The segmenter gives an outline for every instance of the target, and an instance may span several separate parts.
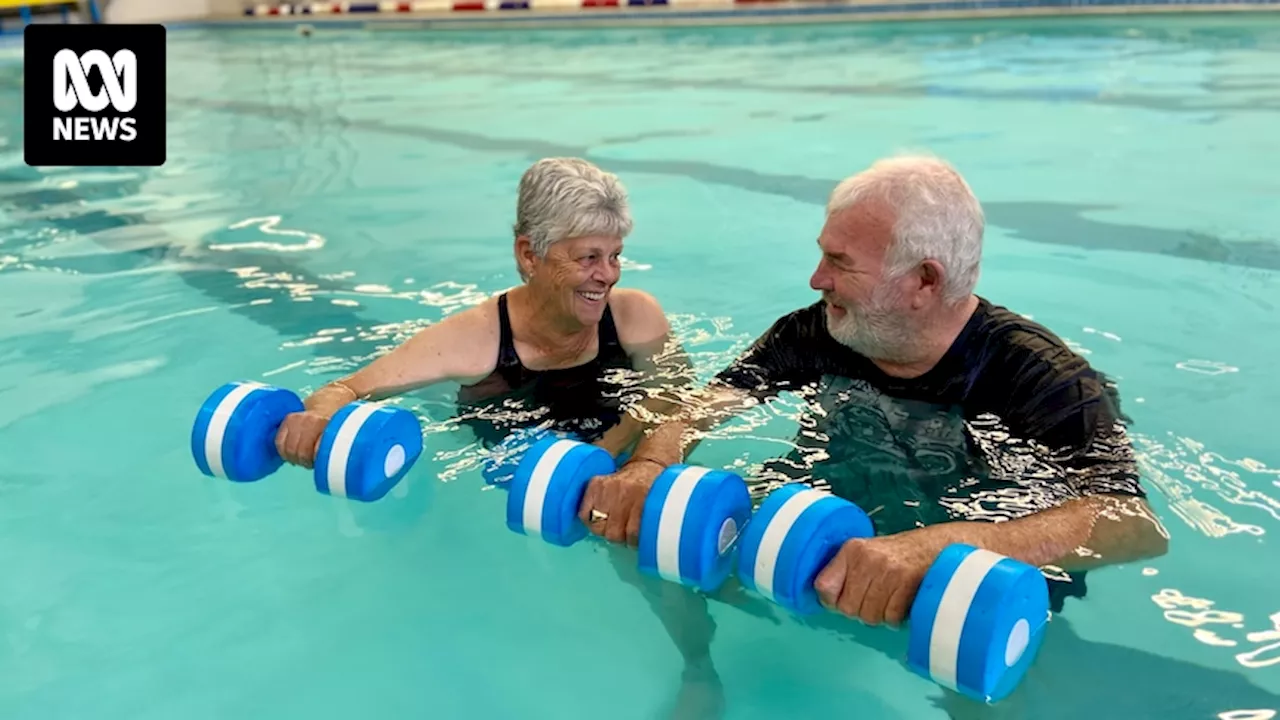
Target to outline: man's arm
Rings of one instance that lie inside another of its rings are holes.
[[[688,384],[664,388],[660,396],[666,420],[660,423],[650,423],[651,430],[641,439],[632,457],[638,460],[649,460],[663,467],[682,462],[698,443],[700,435],[712,430],[733,417],[785,389],[795,389],[820,375],[812,362],[814,358],[814,308],[807,308],[778,319],[727,367],[720,371],[712,382],[695,391]]]
[[[1040,567],[1051,566],[1070,572],[1158,556],[1167,552],[1168,533],[1146,501],[1135,456],[1126,428],[1117,419],[1112,397],[1107,396],[1091,411],[1081,413],[1073,422],[1095,427],[1093,431],[1067,428],[1066,434],[1087,437],[1082,450],[1060,456],[1057,461],[1067,476],[1065,481],[1076,497],[1057,507],[974,531],[985,548]]]
[[[738,410],[755,404],[755,400],[746,391],[721,385],[713,385],[680,399],[668,398],[661,402],[677,407],[671,419],[661,423],[641,439],[628,461],[615,473],[593,479],[588,486],[579,508],[579,517],[592,532],[612,542],[626,542],[635,547],[638,543],[641,515],[645,497],[654,481],[667,467],[682,462],[697,444],[700,434],[727,420]],[[597,522],[592,519],[592,510],[603,512],[608,517]]]
[[[614,542],[637,544],[643,502],[650,486],[665,468],[682,462],[698,443],[700,436],[781,389],[807,381],[813,372],[803,364],[805,355],[797,352],[795,324],[788,315],[777,322],[707,386],[693,391],[687,383],[662,388],[653,401],[662,408],[659,420],[651,421],[628,461],[618,472],[595,479],[589,484],[579,509],[579,516],[592,532]],[[592,510],[604,513],[608,519],[593,521]]]
[[[879,538],[849,541],[815,581],[815,589],[828,607],[871,624],[885,622],[895,625],[904,620],[925,573],[946,546],[956,543],[967,544],[1040,567],[1072,572],[1159,556],[1167,552],[1168,534],[1145,500],[1132,447],[1112,398],[1089,376],[1077,381],[1053,383],[1054,395],[1040,392],[1029,395],[1021,407],[1051,421],[1031,423],[1017,413],[1010,413],[1015,428],[1055,451],[1050,459],[1059,467],[1072,498],[1057,506],[1011,520],[995,522],[955,521]],[[1070,411],[1055,414],[1050,406],[1055,403]]]
[[[883,623],[897,626],[904,621],[925,574],[944,548],[957,543],[974,546],[1039,567],[1055,567],[1065,571],[1076,571],[1162,555],[1167,549],[1167,534],[1142,498],[1100,495],[1074,499],[1054,508],[1004,522],[950,522],[878,538],[849,540],[813,583],[824,606],[873,625]]]
[[[1128,496],[1095,495],[1070,500],[1057,507],[1001,523],[962,522],[942,525],[941,536],[954,538],[951,542],[963,542],[1040,567],[1052,566],[1068,572],[1088,570],[1107,565],[1130,562],[1160,556],[1167,552],[1168,534],[1143,498]]]
[[[691,370],[687,355],[672,334],[664,312],[655,298],[641,290],[614,290],[614,315],[620,341],[639,377],[637,381],[625,388],[627,392],[643,393],[644,397],[626,410],[618,424],[608,430],[595,444],[617,456],[642,437],[646,429],[657,425],[678,406],[667,399],[680,388],[688,386],[691,378]]]
[[[641,438],[632,456],[632,461],[649,460],[661,468],[683,462],[700,441],[701,435],[709,432],[741,412],[755,406],[758,401],[748,391],[718,382],[714,382],[700,389],[681,392],[663,392],[656,401],[662,404],[666,420],[657,424]]]

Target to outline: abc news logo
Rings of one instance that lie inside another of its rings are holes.
[[[102,112],[109,104],[117,113],[126,114],[132,112],[137,104],[137,56],[131,51],[123,49],[110,58],[102,50],[92,50],[79,56],[73,51],[64,49],[55,54],[53,86],[54,105],[60,112],[70,113],[80,108],[93,113]],[[132,141],[137,138],[135,117],[106,117],[81,115],[73,117],[54,117],[54,140],[113,140]],[[86,68],[96,68],[102,76],[102,90],[96,93],[91,90]]]
[[[165,31],[162,25],[29,25],[24,32],[25,115],[24,119],[25,161],[30,166],[159,166],[166,161],[165,89]]]

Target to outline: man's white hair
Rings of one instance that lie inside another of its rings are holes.
[[[981,205],[962,176],[949,163],[930,156],[908,155],[878,161],[866,170],[844,180],[831,193],[827,206],[828,216],[864,200],[876,200],[886,203],[894,217],[893,240],[886,257],[886,279],[894,279],[930,257],[939,262],[945,270],[944,300],[953,304],[969,297],[978,282],[985,220]]]
[[[561,240],[595,235],[623,238],[630,234],[633,226],[626,191],[617,177],[584,160],[576,158],[545,158],[534,163],[523,175],[519,184],[516,219],[513,233],[528,236],[538,257],[544,257],[552,244]]]

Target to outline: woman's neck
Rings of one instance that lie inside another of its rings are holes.
[[[526,286],[520,286],[508,292],[508,309],[514,334],[518,335],[521,342],[532,346],[552,357],[576,357],[586,350],[596,336],[595,328],[583,324],[575,317],[566,317],[553,300],[541,300]]]

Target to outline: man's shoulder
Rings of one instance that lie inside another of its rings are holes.
[[[1088,367],[1087,361],[1056,333],[1032,318],[980,297],[979,312],[981,316],[976,330],[984,355],[1000,364],[1001,360],[1025,363],[1043,364],[1051,367],[1074,370]]]
[[[764,334],[766,337],[779,336],[791,341],[813,338],[819,338],[830,337],[826,329],[825,312],[822,301],[817,301],[809,305],[796,309],[777,318]]]
[[[1119,397],[1108,378],[1090,364],[1083,354],[1075,351],[1057,334],[1041,323],[1002,306],[983,300],[982,310],[985,314],[980,325],[980,376],[976,378],[974,389],[984,403],[1000,406],[1014,416],[1005,420],[1018,420],[1039,434],[1067,425],[1075,425],[1071,419],[1083,421],[1072,433],[1084,435],[1091,432],[1097,418],[1112,419],[1120,415]]]
[[[826,330],[824,310],[821,301],[786,313],[779,317],[721,372],[717,374],[717,380],[737,387],[758,389],[764,392],[772,392],[807,383],[826,369],[840,364],[839,346]]]

